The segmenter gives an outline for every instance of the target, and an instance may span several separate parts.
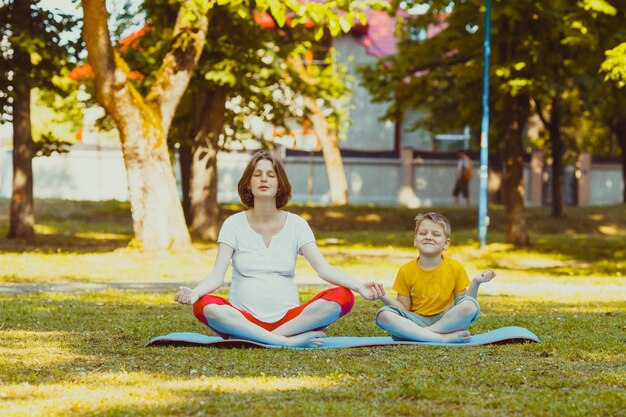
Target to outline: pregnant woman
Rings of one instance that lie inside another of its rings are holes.
[[[318,248],[312,231],[306,220],[283,209],[291,198],[291,187],[282,162],[266,150],[260,150],[252,156],[238,184],[238,193],[243,204],[247,209],[229,217],[223,224],[218,237],[218,251],[212,271],[194,288],[180,287],[174,300],[183,304],[192,304],[195,316],[203,323],[224,338],[240,338],[268,344],[293,347],[320,347],[323,343],[324,329],[351,310],[355,299],[351,290],[372,301],[384,295],[383,284],[375,282],[359,283],[328,263]],[[303,255],[321,278],[336,286],[321,292],[301,306],[295,280],[297,254]],[[225,274],[232,259],[232,281],[228,299],[211,294],[223,285]]]

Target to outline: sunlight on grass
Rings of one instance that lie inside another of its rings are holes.
[[[556,314],[557,321],[560,320],[559,314],[567,315],[571,314],[573,319],[579,319],[584,315],[593,314],[611,316],[616,313],[620,313],[623,303],[623,299],[614,303],[608,302],[596,303],[585,300],[569,300],[563,304],[559,304],[557,309],[555,306],[546,310],[549,314]],[[506,314],[519,312],[533,304],[540,303],[551,304],[551,301],[544,298],[535,296],[529,297],[519,297],[503,296],[499,298],[495,296],[483,297],[482,305],[484,303],[486,314]],[[534,317],[540,320],[544,319],[540,314]]]
[[[501,256],[493,260],[493,268],[513,269],[522,270],[540,268],[548,268],[561,267],[575,265],[580,263],[573,261],[566,261],[554,259],[554,257],[544,256],[537,254],[530,254],[524,257],[516,256]]]
[[[609,236],[626,236],[626,229],[624,229],[614,225],[607,225],[603,226],[598,226],[598,231],[603,234]]]
[[[486,284],[481,285],[480,294],[512,296],[522,298],[532,296],[537,302],[554,301],[559,301],[575,303],[585,303],[597,301],[621,301],[626,299],[626,281],[622,278],[586,278],[582,280],[578,277],[565,277],[557,279],[546,276],[531,276],[523,274],[513,274],[509,272],[503,272],[492,281]],[[479,271],[467,269],[470,276]]]
[[[87,360],[90,356],[75,354],[65,345],[70,332],[51,332],[17,331],[0,331],[0,367],[6,369],[10,366],[27,366],[38,368],[63,365]]]
[[[354,218],[358,222],[379,223],[383,220],[382,216],[378,214],[372,213],[364,215],[359,215]]]
[[[78,232],[73,235],[78,238],[98,240],[119,240],[128,238],[128,235],[125,234],[111,233],[87,232]]]
[[[35,233],[39,235],[49,235],[58,234],[59,232],[59,228],[57,227],[50,226],[45,224],[41,224],[37,223],[39,224],[35,224],[34,229],[35,229]]]
[[[166,389],[171,390],[194,389],[198,390],[207,389],[219,392],[243,393],[262,392],[276,392],[306,390],[319,390],[339,387],[352,378],[345,376],[337,375],[333,375],[325,377],[307,376],[297,377],[281,377],[271,376],[249,377],[238,377],[230,378],[210,377],[202,375],[192,380],[182,381],[173,381],[167,380],[166,384]]]
[[[183,282],[198,281],[208,273],[213,257],[202,252],[183,254],[158,254],[149,255],[134,251],[121,251],[100,254],[60,253],[47,253],[27,252],[20,254],[0,254],[0,282],[39,283],[64,282],[138,282],[173,281]]]
[[[89,412],[96,413],[101,410],[113,409],[119,406],[137,408],[149,407],[157,404],[161,407],[173,406],[192,393],[203,393],[209,402],[213,394],[245,393],[266,393],[310,390],[315,391],[335,389],[349,381],[350,377],[343,375],[288,377],[283,378],[271,376],[223,378],[198,375],[187,378],[173,378],[169,376],[145,373],[91,373],[87,375],[80,374],[63,384],[32,384],[26,383],[4,386],[0,403],[3,407],[3,417],[16,416],[61,416]]]
[[[335,219],[342,219],[346,217],[346,213],[342,212],[343,211],[330,210],[326,210],[324,214],[324,215],[326,218]]]

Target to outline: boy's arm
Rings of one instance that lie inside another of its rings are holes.
[[[386,305],[394,306],[400,308],[410,311],[411,307],[411,297],[398,294],[397,299],[393,299],[391,296],[387,295],[380,297],[380,300]]]
[[[463,296],[470,296],[476,299],[480,285],[493,279],[496,275],[493,270],[485,270],[474,277],[471,282],[469,286],[465,289],[456,294],[455,298]]]

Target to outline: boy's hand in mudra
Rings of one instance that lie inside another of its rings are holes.
[[[475,281],[481,284],[492,280],[496,275],[496,274],[493,270],[489,269],[482,272],[476,275],[473,279]]]

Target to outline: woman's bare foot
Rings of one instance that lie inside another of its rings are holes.
[[[438,334],[441,339],[440,341],[446,343],[469,343],[471,337],[469,332],[465,330],[461,330],[455,332],[442,334]]]
[[[286,341],[285,343],[280,344],[287,347],[292,347],[315,348],[323,346],[324,339],[326,336],[324,332],[320,331],[310,331],[299,334],[291,336],[285,337]]]

